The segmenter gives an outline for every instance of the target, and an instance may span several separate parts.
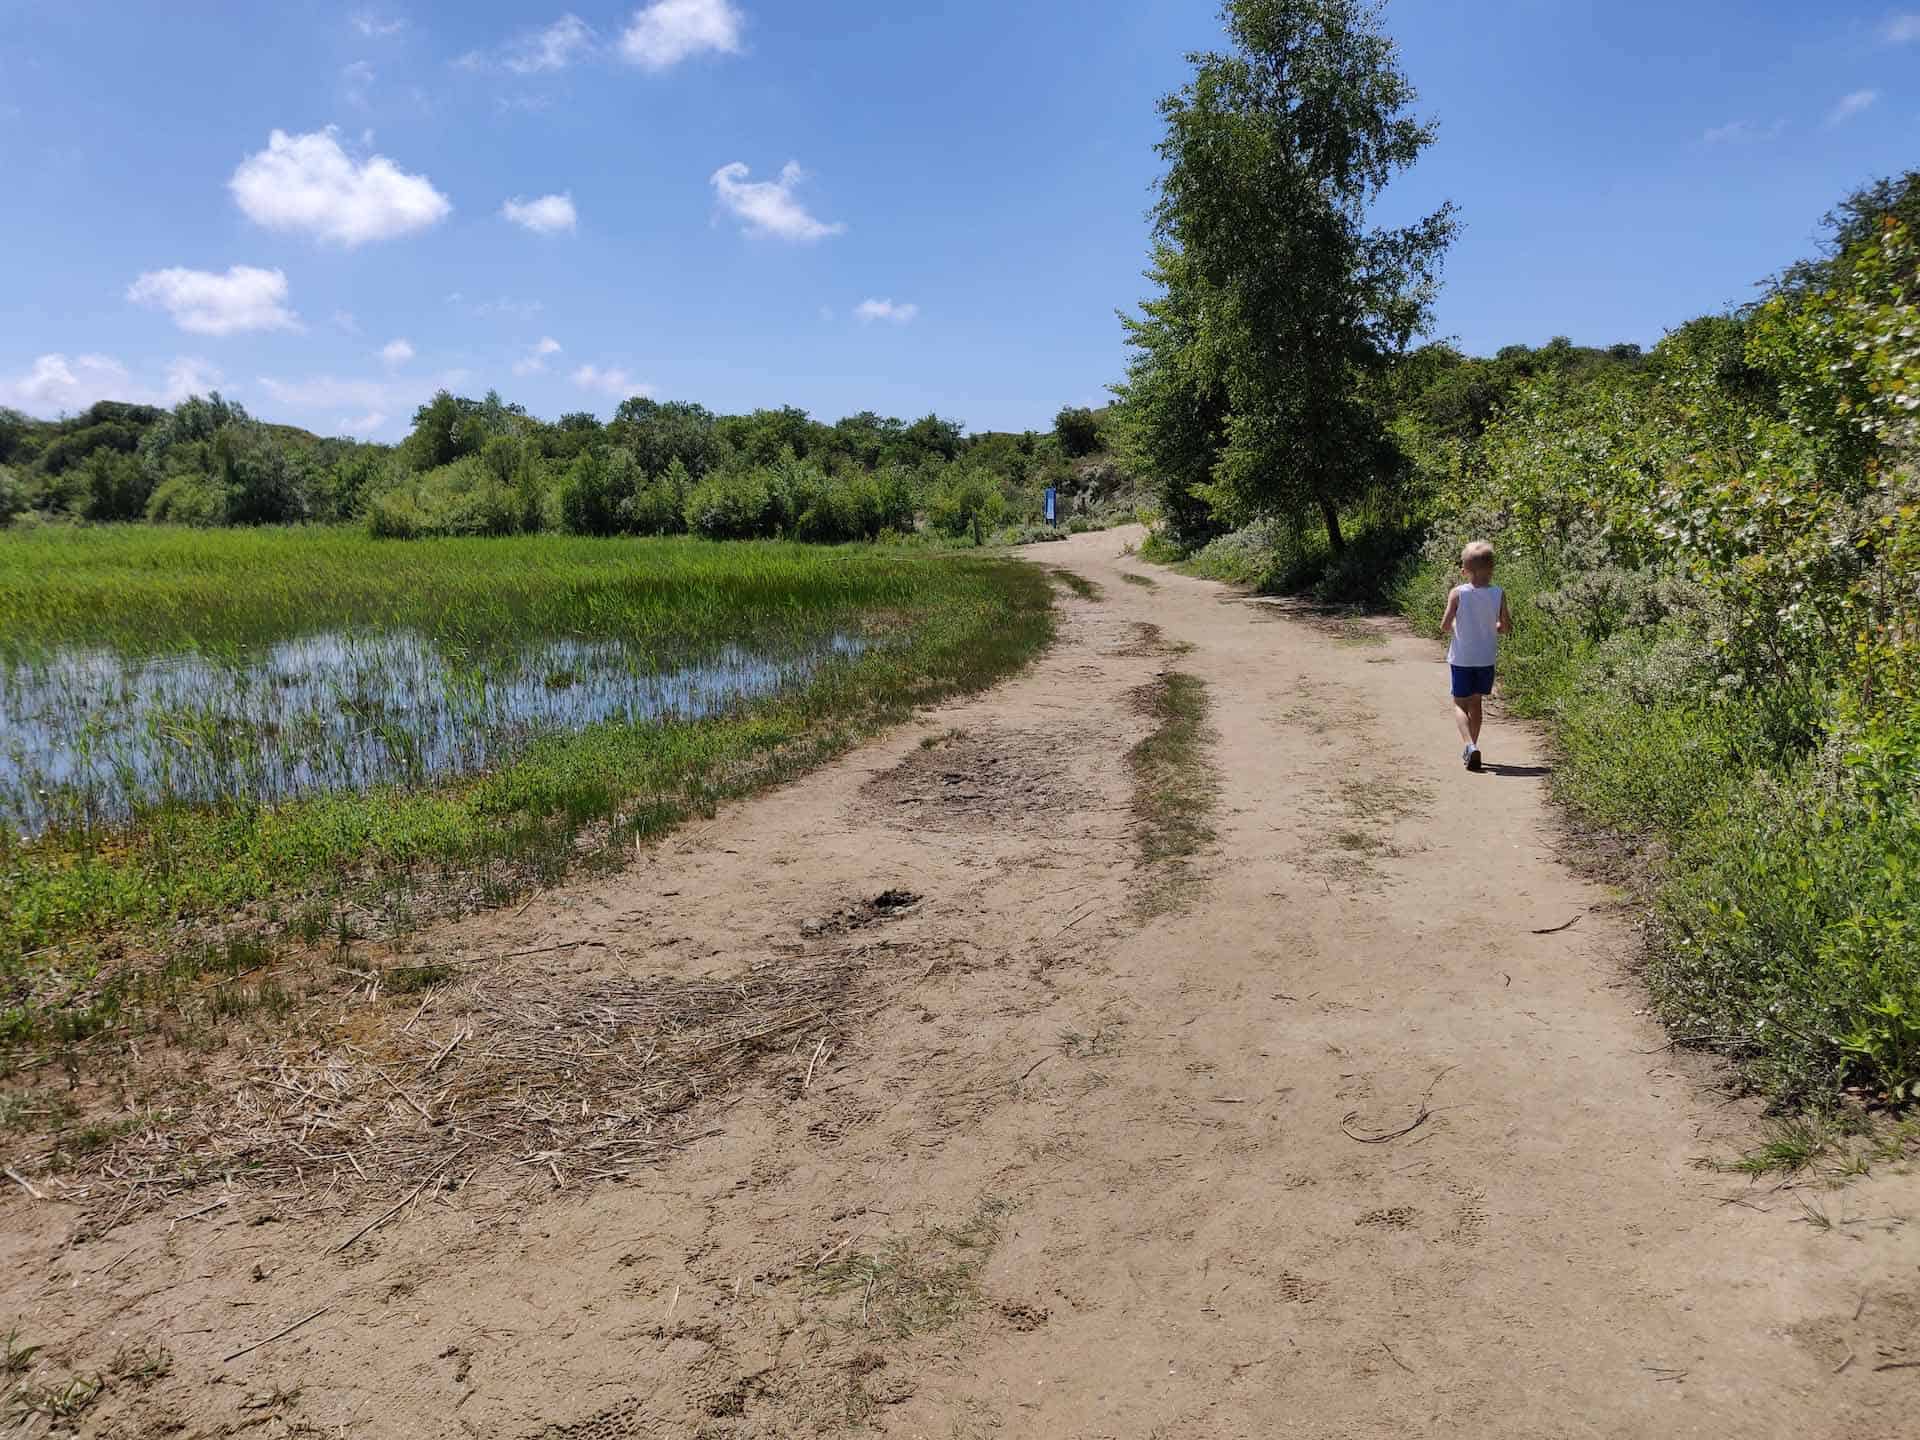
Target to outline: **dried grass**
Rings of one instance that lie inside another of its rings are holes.
[[[306,1212],[404,1196],[396,1212],[428,1185],[459,1189],[484,1171],[562,1188],[581,1180],[615,1178],[700,1134],[697,1106],[771,1054],[793,1057],[795,1078],[822,1040],[832,1045],[863,967],[856,955],[770,960],[728,979],[620,978],[582,985],[508,965],[448,987],[425,1020],[411,1005],[385,1013],[370,1027],[359,1011],[352,1035],[289,1038],[263,1048],[248,1074],[192,1106],[149,1112],[133,1132],[83,1159],[55,1186],[103,1215],[105,1229],[212,1182],[277,1197]]]

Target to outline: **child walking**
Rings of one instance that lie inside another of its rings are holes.
[[[1463,547],[1461,566],[1467,581],[1449,592],[1441,633],[1451,636],[1448,657],[1456,723],[1463,744],[1462,759],[1467,770],[1478,773],[1484,768],[1478,743],[1482,725],[1484,697],[1490,694],[1494,685],[1498,635],[1512,633],[1512,623],[1503,590],[1493,584],[1494,552],[1491,543],[1476,540]]]

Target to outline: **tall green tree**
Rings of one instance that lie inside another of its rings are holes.
[[[1221,14],[1231,50],[1190,55],[1195,77],[1159,105],[1166,129],[1158,150],[1166,165],[1154,211],[1157,244],[1153,275],[1164,289],[1128,328],[1135,354],[1125,392],[1153,399],[1157,413],[1135,417],[1133,449],[1188,456],[1199,436],[1217,437],[1206,480],[1188,490],[1225,523],[1273,514],[1299,524],[1317,512],[1335,549],[1341,547],[1340,510],[1396,468],[1391,442],[1367,392],[1370,382],[1429,325],[1439,263],[1456,227],[1451,203],[1407,227],[1370,227],[1367,215],[1387,184],[1433,141],[1434,128],[1410,115],[1416,97],[1373,0],[1228,0]],[[1163,423],[1176,434],[1142,434]]]

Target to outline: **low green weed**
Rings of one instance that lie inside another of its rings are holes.
[[[1103,598],[1104,591],[1097,583],[1072,571],[1062,570],[1055,570],[1049,573],[1081,599],[1098,601]]]
[[[94,1404],[106,1387],[102,1377],[73,1376],[62,1382],[24,1382],[16,1387],[8,1399],[16,1424],[24,1425],[37,1417],[57,1425],[75,1420]]]
[[[882,1331],[899,1339],[946,1328],[981,1303],[979,1277],[1003,1231],[1008,1202],[989,1199],[962,1225],[913,1232],[875,1253],[855,1253],[814,1271],[812,1285],[821,1293],[846,1299],[844,1322],[851,1327]]]
[[[17,1326],[8,1330],[4,1336],[0,1336],[0,1376],[14,1376],[24,1374],[32,1367],[33,1358],[42,1347],[21,1343]]]

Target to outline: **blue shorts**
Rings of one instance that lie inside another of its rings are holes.
[[[1451,665],[1451,693],[1454,698],[1461,699],[1492,694],[1495,677],[1495,666],[1469,666]]]

